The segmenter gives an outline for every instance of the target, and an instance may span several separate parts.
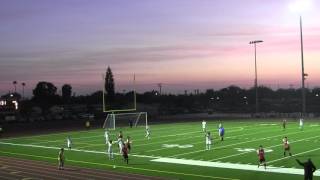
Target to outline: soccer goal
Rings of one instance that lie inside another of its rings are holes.
[[[147,112],[133,112],[131,113],[109,113],[106,118],[104,122],[103,127],[105,129],[113,129],[113,131],[116,127],[123,126],[130,126],[131,123],[133,127],[143,127],[147,128],[148,124]]]

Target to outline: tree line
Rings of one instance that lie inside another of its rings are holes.
[[[253,113],[255,112],[255,88],[245,89],[232,85],[231,86],[217,90],[209,89],[203,92],[197,91],[193,93],[175,94],[164,94],[154,90],[136,94],[138,104],[156,108],[159,114],[172,114],[185,113],[206,112],[210,113],[217,112],[230,112]],[[38,83],[33,90],[33,96],[31,99],[23,101],[24,111],[33,106],[38,106],[45,110],[55,105],[72,105],[76,104],[95,105],[102,105],[102,95],[104,93],[108,100],[119,104],[128,100],[128,97],[132,97],[133,92],[115,92],[114,88],[115,84],[110,66],[106,69],[105,82],[105,92],[97,91],[91,94],[75,96],[72,92],[72,86],[69,84],[64,84],[61,89],[61,96],[57,92],[58,88],[53,83],[43,81]],[[301,89],[287,88],[289,89],[280,89],[274,90],[264,86],[258,86],[259,98],[259,112],[281,112],[286,113],[297,112],[301,112]],[[307,89],[306,88],[307,104],[307,112],[320,112],[320,88]]]

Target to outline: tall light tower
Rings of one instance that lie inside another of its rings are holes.
[[[300,15],[300,36],[301,52],[301,61],[302,75],[301,73],[302,77],[302,90],[301,88],[302,92],[302,117],[304,117],[306,112],[306,101],[305,84],[306,76],[307,76],[309,75],[305,73],[304,68],[304,60],[303,47],[303,43],[302,26],[302,18]]]
[[[264,41],[260,40],[256,40],[254,41],[250,41],[249,44],[254,44],[254,48],[255,64],[255,79],[254,83],[255,87],[255,95],[256,109],[256,113],[260,112],[259,111],[258,95],[258,86],[257,73],[257,69],[256,54],[256,45],[257,43],[261,43]]]
[[[292,11],[299,14],[301,16],[299,17],[300,23],[300,37],[301,55],[301,70],[302,68],[301,75],[301,83],[302,101],[302,117],[304,117],[306,113],[306,100],[305,83],[306,77],[309,75],[305,73],[304,68],[304,59],[303,46],[303,42],[302,23],[302,18],[301,14],[305,11],[312,8],[312,0],[296,0],[289,5],[289,7],[291,10]]]

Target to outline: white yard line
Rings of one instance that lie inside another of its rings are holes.
[[[251,153],[253,152],[242,152],[244,153],[240,153],[231,155],[218,158],[210,160],[208,161],[215,161],[228,158],[238,156],[245,154]],[[294,141],[291,141],[291,143],[294,143],[304,141],[308,139],[311,139],[320,137],[320,136],[314,136],[316,137],[307,138]],[[284,144],[279,144],[277,145],[276,145],[265,147],[266,148],[271,148],[281,146]],[[269,160],[268,163],[269,165]]]
[[[163,147],[165,148],[151,149],[153,150],[143,151],[146,152],[153,152],[162,150],[167,149],[169,148],[167,147]],[[249,134],[242,134],[244,135],[240,135],[229,137],[224,138],[226,139],[236,137],[246,136]],[[189,138],[181,138],[183,139],[169,140],[169,142],[174,141],[172,142],[176,141],[188,139],[191,139]],[[204,140],[203,142],[201,141],[196,143],[190,143],[193,145],[200,144],[204,144]],[[202,135],[200,136],[195,136],[191,138],[198,137],[205,137]],[[227,131],[230,132],[237,132],[235,131]],[[143,144],[146,145],[150,145],[148,144]],[[241,131],[243,130],[239,130],[237,131]],[[165,142],[162,142],[159,144],[163,143]],[[158,144],[160,143],[156,143],[154,144]],[[254,133],[252,134],[257,134],[255,133]]]
[[[224,177],[222,177],[207,175],[198,174],[186,173],[172,171],[168,171],[155,169],[144,168],[129,166],[125,166],[117,165],[118,168],[128,169],[135,170],[153,172],[155,172],[163,174],[169,174],[183,176],[181,175],[186,176],[198,178],[214,179],[227,180],[240,180],[240,179]],[[68,162],[74,162],[72,163],[82,164],[97,165],[105,167],[112,167],[114,168],[115,166],[112,162],[111,164],[107,163],[101,163],[84,161],[78,160],[68,159]],[[23,156],[28,157],[33,157],[37,158],[46,159],[55,160],[56,158],[45,156],[33,155],[31,154],[17,153],[2,151],[0,150],[1,153]]]
[[[8,141],[18,139],[29,139],[33,140],[36,138],[40,138],[48,136],[55,136],[66,135],[66,136],[70,134],[71,133],[75,133],[80,134],[84,133],[89,134],[94,133],[94,134],[98,132],[96,131],[101,131],[102,133],[101,132],[102,136],[101,134],[102,137],[104,132],[103,129],[103,128],[99,129],[83,130],[73,130],[65,132],[56,132],[47,134],[33,135],[21,137],[15,137],[7,138],[3,138],[2,141]],[[168,130],[168,127],[158,127],[160,128],[156,128],[152,131],[157,131]],[[139,128],[138,126],[139,129],[132,128],[131,132],[134,132],[144,130],[144,128]],[[121,128],[118,130],[128,129],[130,128],[126,127],[125,128]],[[94,137],[99,137],[97,136],[90,136],[87,138]],[[194,127],[187,127],[187,129],[192,128]],[[80,139],[83,137],[80,137],[76,139]],[[170,126],[169,129],[171,129]],[[56,141],[51,141],[54,142]],[[74,139],[73,137],[72,139]],[[59,141],[58,139],[57,141]]]
[[[70,134],[70,132],[63,132],[61,133],[56,133],[41,135],[30,136],[24,137],[10,138],[2,139],[5,141],[17,139],[21,138],[24,139],[29,139],[33,138],[38,137],[43,137],[47,136],[52,135],[56,136],[66,134]],[[202,131],[200,129],[199,131],[195,131],[186,133],[183,133],[174,135],[158,136],[154,138],[156,138],[171,137],[181,135],[192,134],[198,132],[198,133]],[[64,139],[56,139],[58,140],[43,141],[31,143],[36,145],[39,144],[44,144],[54,142],[64,142]],[[102,135],[89,136],[85,137],[81,137],[71,138],[74,139],[89,139],[99,137],[104,137],[103,133],[100,134]],[[88,131],[89,130],[83,130],[83,131],[77,131],[77,133],[79,132],[79,134],[82,133],[97,133],[96,130],[92,130]],[[235,129],[247,127],[252,127],[252,125],[248,126],[234,127],[232,127],[227,130],[234,129]],[[155,128],[154,131],[157,131],[168,130],[168,128]],[[144,138],[140,139],[136,139],[135,141],[143,141],[146,139]],[[131,134],[134,131],[141,131],[141,128],[140,130],[136,129],[137,130],[131,130]],[[99,146],[104,144],[93,144],[93,146]],[[89,145],[87,146],[83,146],[86,147],[92,147]],[[35,139],[31,139],[33,140]],[[85,144],[84,142],[83,144]],[[160,129],[162,130],[159,130]],[[104,142],[104,139],[103,140]]]
[[[292,157],[304,154],[311,152],[317,151],[320,150],[320,148],[316,148],[316,149],[311,150],[299,153],[293,154]],[[281,158],[270,161],[267,161],[268,164],[272,164],[272,163],[280,161],[286,159],[290,158],[290,156],[286,156],[286,157]]]
[[[151,139],[159,138],[168,137],[173,137],[178,136],[191,134],[198,133],[201,131],[195,131],[186,133],[175,134],[163,136],[158,136]],[[90,147],[99,146],[103,144],[91,144],[93,145],[83,146],[80,148],[85,148]],[[147,139],[145,138],[143,139],[132,140],[135,142],[138,141],[147,141]],[[106,141],[105,140],[104,137],[102,140]]]
[[[36,145],[39,144],[44,144],[54,142],[66,142],[66,138],[61,139],[55,140],[43,141],[32,143],[30,143]],[[99,137],[103,137],[103,135],[94,135],[96,136],[91,136],[83,137],[73,138],[71,137],[72,140],[81,139],[89,139]]]
[[[269,167],[265,170],[263,167],[259,168],[258,169],[256,165],[240,164],[227,163],[213,162],[206,161],[192,160],[179,159],[171,158],[165,158],[157,156],[134,155],[130,156],[138,157],[154,159],[150,161],[157,162],[170,163],[179,164],[190,165],[199,166],[212,167],[219,168],[234,169],[250,171],[256,171],[274,173],[292,174],[303,175],[304,172],[303,169],[288,168],[274,167]],[[39,145],[21,144],[2,142],[0,142],[0,144],[16,146],[29,147],[40,148],[49,149],[53,149],[57,150],[61,148],[59,147],[41,146]],[[90,153],[99,154],[107,154],[106,152],[100,151],[95,151],[76,149],[72,149],[71,151]],[[296,155],[302,154],[315,151],[320,149],[320,147],[316,149],[305,152],[297,154]],[[314,176],[320,176],[320,172],[319,170],[314,173]],[[282,158],[269,162],[274,162],[279,161],[284,158]],[[121,155],[118,153],[113,153],[116,155]]]
[[[255,171],[273,173],[292,174],[299,175],[303,175],[305,170],[301,169],[291,168],[271,167],[267,167],[267,169],[264,169],[263,165],[259,168],[255,165],[241,164],[227,163],[213,162],[194,160],[187,160],[171,158],[161,158],[152,160],[151,161],[155,162],[159,162],[175,164],[191,165],[196,166],[213,167],[217,168],[232,169],[242,170],[249,171]],[[319,170],[314,173],[314,176],[320,176],[320,172]]]
[[[88,144],[85,146],[81,146],[81,148],[85,148],[99,146],[104,146],[105,144],[106,143],[101,143],[97,144],[93,143],[78,143],[81,144]],[[173,135],[159,136],[156,138],[163,137],[169,137],[183,135],[190,134],[199,133],[202,131],[193,131],[195,132],[191,132],[178,134]],[[160,142],[158,141],[154,143],[148,143],[137,145],[134,147],[143,146],[144,146],[152,144],[159,144],[172,141],[177,141],[177,139],[172,139],[174,140],[169,140]],[[51,142],[64,142],[64,140],[54,140],[52,141],[44,141],[36,143],[30,143],[33,144],[45,144]],[[228,131],[230,132],[234,132],[241,131],[245,128],[241,127],[236,127],[234,128],[229,128],[232,129],[238,129],[240,130]],[[133,140],[134,142],[139,141],[146,141],[146,138],[142,138],[144,139]],[[87,138],[99,137],[104,135],[99,135],[100,136],[95,136],[87,137],[83,138],[84,139]],[[82,138],[72,138],[73,139],[82,139]],[[106,141],[104,140],[106,139],[102,138],[101,141]],[[185,139],[187,138],[180,138],[182,139],[178,139],[178,140]],[[195,137],[202,137],[200,136],[192,136]]]
[[[34,135],[19,137],[4,138],[1,140],[6,141],[20,139],[30,139],[34,140],[36,138],[40,138],[48,136],[57,136],[64,135],[64,134],[68,135],[71,133],[69,132],[74,132],[80,134],[85,133],[89,134],[92,133],[96,133],[95,131],[98,129],[94,129],[92,130],[82,130],[74,131],[74,130],[66,132],[59,132],[46,134]]]
[[[272,130],[268,130],[260,131],[256,133],[245,134],[233,136],[225,137],[225,139],[234,139],[235,137],[250,136],[248,135],[260,134],[262,132],[267,132],[274,131],[274,129]],[[143,144],[135,146],[135,147],[140,146],[146,146],[152,144],[159,144],[173,141],[173,142],[184,139],[191,139],[189,138],[180,138],[182,139],[178,138],[180,139],[170,140],[159,142],[151,143]],[[157,151],[161,150],[166,149],[168,148],[159,148],[157,149],[150,150],[148,151],[144,151],[146,152],[150,152]],[[241,130],[236,130],[234,131],[228,131],[228,133],[231,132],[243,131]],[[199,142],[197,143],[192,143],[195,144],[200,144],[205,142]],[[203,135],[199,136],[193,136],[196,137],[203,137]],[[297,129],[295,128],[289,128],[292,129]],[[248,139],[250,138],[245,138]]]
[[[203,131],[201,130],[197,130],[199,131],[195,131],[183,133],[175,134],[160,136],[153,136],[154,132],[153,134],[151,130],[151,135],[152,139],[156,139],[166,137],[174,137],[184,135],[199,133],[203,133]],[[241,131],[247,126],[240,126],[242,127],[239,127],[229,128],[225,130],[240,129],[236,131]],[[144,141],[147,139],[145,138],[143,139],[138,139],[133,141]]]
[[[101,132],[101,135],[90,136],[84,137],[74,137],[76,138],[71,137],[71,139],[89,139],[94,138],[101,137],[102,141],[106,140],[104,138],[104,132]],[[44,144],[52,142],[61,142],[59,141],[63,142],[65,140],[63,139],[58,139],[58,140],[42,141],[40,139],[40,142],[30,143],[33,144]],[[201,132],[199,131],[196,131],[192,132],[179,134],[175,134],[178,135],[190,134],[192,133]],[[139,139],[134,141],[136,141],[145,140],[145,137],[144,139]],[[159,136],[162,137],[168,137],[166,136]],[[173,135],[167,135],[170,136],[175,136]],[[3,139],[6,140],[11,140],[9,139]],[[141,129],[142,131],[145,129]],[[34,136],[30,137],[31,138]],[[59,135],[58,133],[57,135]],[[43,136],[45,136],[44,134]],[[22,138],[24,138],[23,136]],[[97,143],[96,145],[98,145]],[[132,131],[131,132],[132,134]]]
[[[275,131],[273,130],[267,130],[263,131],[260,131],[256,133],[245,134],[233,136],[225,137],[225,139],[232,139],[236,137],[249,136],[249,135],[260,134],[262,132],[266,132]],[[137,146],[144,146],[152,144],[159,144],[167,142],[171,142],[172,141],[174,142],[182,139],[175,139],[177,140],[172,140],[164,141],[160,143],[158,142],[154,143],[150,143],[139,145]],[[150,150],[146,151],[143,152],[151,152],[158,151],[166,149],[169,149],[167,148],[159,148]],[[193,143],[192,144],[192,145],[199,144],[203,144],[206,142],[199,141],[201,142]],[[200,136],[193,136],[196,137],[205,137],[202,135]],[[183,140],[186,139],[190,139],[188,138],[182,138]],[[227,131],[230,132],[236,132],[234,131]],[[242,130],[237,130],[240,131]],[[248,139],[247,137],[246,139]],[[136,145],[135,147],[137,147]]]
[[[28,147],[36,148],[51,149],[59,150],[62,147],[45,146],[38,145],[26,144],[11,143],[5,142],[0,142],[0,144],[7,145],[15,146]],[[105,151],[97,151],[91,150],[75,149],[75,148],[70,150],[66,148],[64,149],[68,151],[84,152],[88,153],[103,154],[107,154],[107,152]],[[138,155],[130,155],[133,156],[137,157],[152,158],[162,158],[159,156],[154,156]],[[113,154],[116,155],[121,155],[123,154],[115,153]]]
[[[275,137],[283,137],[284,135],[282,134],[280,135],[278,135],[269,137],[261,138],[253,140],[246,141],[238,143],[236,143],[232,144],[219,147],[215,148],[212,148],[211,151],[213,150],[220,149],[227,147],[233,146],[241,144],[249,143],[252,142],[259,141]],[[171,156],[168,157],[178,157],[184,155],[193,154],[195,153],[207,151],[208,150],[202,149],[204,150],[200,150],[189,152],[183,153]],[[296,134],[302,133],[300,130],[299,132],[289,133],[285,134],[287,135]],[[304,131],[303,133],[305,133]]]
[[[158,141],[151,143],[146,143],[138,145],[136,145],[133,147],[146,146],[153,144],[162,144],[162,143],[178,141],[184,139],[191,139],[195,137],[202,137],[200,136],[193,136],[190,138],[185,138],[187,137],[182,138],[174,139],[163,141]],[[84,148],[100,146],[105,146],[105,143],[100,143],[98,144],[89,144],[85,146],[81,146],[80,148]],[[167,136],[169,137],[182,135],[198,133],[201,133],[201,131],[193,131],[195,132],[183,133],[174,135],[160,136],[161,137],[167,137]],[[228,131],[230,132],[234,132],[241,131],[245,128],[241,127],[237,127],[235,128],[229,128],[232,129],[238,129],[240,130]],[[142,139],[140,139],[141,141],[143,141],[141,140],[146,141],[146,138]],[[134,142],[139,141],[139,140],[133,140]],[[36,143],[31,143],[34,144]]]

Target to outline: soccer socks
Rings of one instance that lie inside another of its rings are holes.
[[[293,153],[289,152],[289,156],[292,156],[292,154]],[[284,154],[284,158],[286,156],[286,152],[284,152],[283,156]]]
[[[210,150],[211,149],[211,145],[206,145],[206,150]]]

